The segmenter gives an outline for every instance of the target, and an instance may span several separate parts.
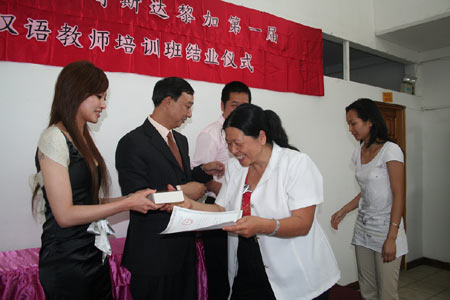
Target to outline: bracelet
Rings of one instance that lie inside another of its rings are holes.
[[[278,231],[280,227],[280,223],[278,219],[274,219],[276,222],[276,226],[273,232],[269,234],[269,236],[273,236],[276,235],[276,234]]]
[[[399,225],[393,222],[390,223],[390,224],[398,228],[399,228]]]

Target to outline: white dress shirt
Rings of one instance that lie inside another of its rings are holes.
[[[166,127],[159,123],[150,116],[148,118],[149,122],[153,125],[158,132],[168,145],[168,135],[172,130],[167,129]],[[175,144],[176,144],[175,138],[174,140]]]
[[[315,216],[308,235],[286,238],[264,235],[257,236],[263,261],[269,281],[276,298],[282,300],[303,299],[307,300],[315,298],[333,286],[340,279],[340,273],[331,247]],[[283,219],[291,216],[291,211],[313,205],[317,205],[323,202],[323,186],[321,174],[311,159],[305,154],[289,149],[280,147],[274,143],[270,160],[262,177],[252,193],[251,202],[251,215],[266,218],[274,218]],[[241,210],[243,188],[248,169],[240,165],[237,159],[231,158],[227,164],[224,182],[215,203],[228,210]],[[230,286],[232,286],[238,271],[237,257],[238,235],[228,233],[228,271]]]
[[[191,161],[191,166],[193,167],[214,161],[219,161],[225,164],[233,156],[229,153],[225,138],[225,134],[222,129],[224,121],[224,119],[225,120],[222,114],[219,119],[215,122],[210,124],[199,133],[196,144],[195,151],[193,158]],[[219,178],[216,176],[214,176],[214,180],[221,182],[223,181],[223,176]],[[216,197],[216,195],[212,192],[208,192],[208,196]]]

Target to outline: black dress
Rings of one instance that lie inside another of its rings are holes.
[[[94,246],[95,236],[87,232],[88,224],[79,225],[65,228],[61,228],[57,223],[50,208],[44,186],[43,191],[46,210],[45,214],[46,220],[43,226],[42,243],[39,259],[39,277],[47,299],[113,299],[109,263],[107,258],[102,263],[102,252]],[[89,169],[84,159],[70,141],[66,138],[70,159],[70,163],[68,168],[74,205],[87,205],[92,204],[91,186]],[[38,172],[40,168],[37,155],[35,159]]]

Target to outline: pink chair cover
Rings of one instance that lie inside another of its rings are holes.
[[[39,260],[39,248],[29,248],[31,249],[15,250],[0,252],[0,300],[22,299],[33,300],[45,300],[45,296],[39,281],[38,258]],[[124,245],[125,238],[110,239],[112,251],[112,256],[109,257],[113,293],[114,299],[127,300],[132,300],[131,294],[129,289],[130,273],[127,269],[120,266]],[[198,300],[207,300],[207,279],[204,256],[203,242],[199,239],[196,243],[196,248],[198,259],[197,265],[198,275]]]
[[[0,252],[0,299],[3,300],[20,299],[41,300],[45,300],[45,296],[39,281],[38,259],[39,257],[39,248],[29,248],[31,249],[15,250]]]
[[[129,286],[131,275],[129,271],[125,268],[120,266],[124,247],[125,238],[118,238],[116,239],[111,239],[110,242],[113,254],[109,258],[111,275],[113,291],[113,295],[115,299],[126,300],[133,300],[130,292]]]
[[[205,265],[204,246],[202,240],[197,240],[196,245],[197,256],[198,260],[197,261],[197,285],[198,299],[201,300],[208,300],[207,279],[206,267]]]

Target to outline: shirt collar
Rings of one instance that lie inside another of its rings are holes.
[[[217,122],[221,125],[223,125],[225,120],[224,116],[222,115],[224,114],[221,114]]]
[[[148,118],[149,121],[155,128],[166,142],[167,144],[168,140],[167,135],[172,131],[168,129],[161,124],[159,123],[150,116]]]

